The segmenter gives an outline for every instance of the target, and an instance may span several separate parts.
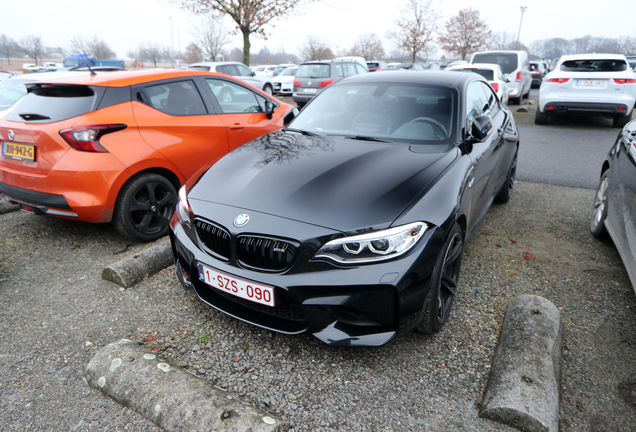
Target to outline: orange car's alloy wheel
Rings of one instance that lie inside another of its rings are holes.
[[[169,221],[177,202],[177,192],[171,182],[158,174],[144,173],[131,178],[122,188],[118,197],[113,222],[116,229],[124,236],[141,241],[151,241],[159,238],[167,234],[169,229]]]

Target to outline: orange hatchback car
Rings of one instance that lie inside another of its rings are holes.
[[[214,162],[230,151],[253,139],[283,127],[286,119],[291,120],[295,112],[292,107],[231,76],[209,72],[164,70],[86,75],[30,84],[27,95],[0,121],[2,152],[0,159],[0,194],[9,201],[18,203],[24,211],[90,222],[111,222],[122,235],[141,241],[150,241],[167,234],[169,221],[178,199],[177,190],[198,170]]]

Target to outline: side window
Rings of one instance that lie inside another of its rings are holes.
[[[176,116],[203,115],[207,114],[203,101],[193,81],[188,80],[145,87],[145,91],[149,99],[146,103],[156,109],[167,114]]]
[[[217,65],[216,70],[218,73],[222,73],[230,75],[229,71],[227,66],[218,66]]]
[[[351,63],[344,63],[345,72],[345,76],[349,76],[356,75],[357,73],[355,66],[355,64]]]
[[[336,76],[340,77],[344,77],[345,76],[343,70],[342,63],[339,63],[335,65]]]
[[[488,109],[488,101],[484,92],[482,83],[478,82],[473,82],[468,86],[466,98],[466,117],[468,127],[472,126],[472,121],[477,117],[484,114],[484,108]]]
[[[251,73],[251,71],[245,66],[241,64],[242,65],[233,65],[237,70],[238,72],[236,76],[252,76]]]
[[[223,113],[240,113],[247,112],[251,113],[264,112],[264,108],[266,100],[264,97],[246,88],[231,82],[223,80],[211,78],[206,78],[206,81],[213,93],[222,109]]]
[[[365,68],[359,64],[355,64],[358,74],[365,73],[368,71]]]

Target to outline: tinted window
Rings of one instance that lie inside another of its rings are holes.
[[[45,84],[45,88],[40,84],[31,84],[29,88],[29,92],[26,96],[6,118],[11,121],[21,121],[28,120],[40,123],[46,123],[64,120],[93,111],[97,100],[101,98],[105,88],[74,85],[55,85]],[[29,118],[23,116],[38,114]]]
[[[450,88],[411,84],[347,84],[335,84],[327,88],[310,104],[305,107],[290,125],[290,128],[310,131],[318,134],[377,137],[393,141],[415,143],[449,143],[455,131],[456,93]]]
[[[197,115],[202,115],[207,114],[203,102],[193,81],[190,80],[145,87],[145,91],[149,98],[148,104],[154,108],[167,114],[178,116]]]
[[[248,89],[237,84],[222,80],[211,78],[206,78],[206,81],[218,101],[223,113],[264,112],[264,105],[266,100],[263,96],[259,95]]]
[[[330,77],[330,64],[307,64],[299,66],[299,67],[296,73],[296,78],[326,78]]]
[[[571,60],[565,61],[560,65],[560,70],[564,71],[587,72],[608,72],[623,71],[627,70],[627,64],[624,60],[597,59],[593,60]]]
[[[492,81],[494,76],[494,72],[492,70],[482,69],[466,68],[464,69],[454,69],[452,70],[457,70],[476,73],[482,76],[486,79],[490,81]]]
[[[496,64],[500,65],[502,69],[505,74],[510,74],[518,68],[518,58],[517,54],[513,53],[491,53],[487,54],[477,54],[472,58],[472,63],[489,63]]]

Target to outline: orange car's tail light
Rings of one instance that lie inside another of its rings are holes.
[[[101,124],[99,125],[80,126],[62,130],[59,133],[69,145],[76,150],[80,151],[95,152],[108,152],[100,143],[99,140],[103,135],[122,130],[128,127],[124,124]]]

